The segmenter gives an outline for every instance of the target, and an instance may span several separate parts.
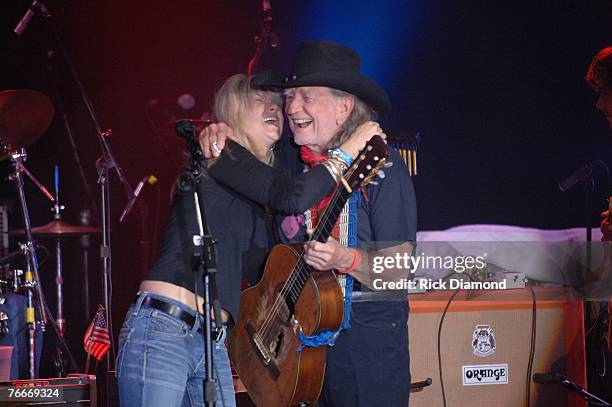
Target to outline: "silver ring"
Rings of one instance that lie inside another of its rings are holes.
[[[212,144],[212,148],[219,154],[223,151],[218,147],[217,142],[213,142]]]

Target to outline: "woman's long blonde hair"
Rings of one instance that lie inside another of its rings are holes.
[[[273,158],[273,154],[271,150],[259,151],[263,149],[255,140],[256,135],[249,133],[249,123],[243,123],[241,119],[241,112],[248,108],[254,97],[260,97],[267,101],[270,101],[282,107],[282,100],[280,94],[274,91],[255,88],[252,83],[253,77],[243,74],[236,74],[226,80],[216,92],[213,104],[213,113],[215,120],[225,123],[232,128],[234,133],[240,140],[240,142],[260,160],[268,164],[272,162]]]

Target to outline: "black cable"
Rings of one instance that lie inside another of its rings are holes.
[[[455,296],[459,293],[460,289],[456,289],[448,301],[445,308],[443,312],[438,326],[437,341],[438,368],[439,372],[439,378],[441,387],[443,402],[443,406],[446,407],[446,401],[444,383],[443,378],[441,356],[441,337],[442,327],[446,314],[451,303]]]
[[[45,256],[39,263],[39,267],[42,267],[48,259],[50,255],[50,253],[48,249],[43,245],[39,244],[36,245],[37,250],[40,249],[41,249],[45,252]]]
[[[562,386],[569,389],[573,391],[577,394],[584,400],[588,403],[588,406],[599,406],[608,407],[612,406],[611,404],[604,400],[599,399],[602,402],[593,401],[592,397],[598,399],[598,398],[584,390],[581,386],[568,379],[560,382]]]
[[[588,338],[594,329],[595,328],[601,323],[604,316],[604,313],[600,311],[600,312],[596,320],[592,322],[592,326],[589,329],[585,335],[585,339]]]
[[[527,375],[527,379],[526,383],[527,391],[526,395],[527,401],[527,407],[531,406],[530,405],[530,389],[532,373],[534,357],[535,353],[536,337],[537,317],[536,298],[535,292],[532,286],[528,286],[530,290],[532,298],[532,312],[531,335],[530,352],[528,364]]]

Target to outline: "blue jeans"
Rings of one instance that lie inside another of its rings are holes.
[[[317,407],[408,407],[410,383],[407,325],[408,317],[408,306],[407,302],[391,301],[353,302],[350,322],[351,328],[341,332],[334,346],[328,349],[324,384]]]
[[[129,308],[119,336],[119,352],[117,357],[116,368],[121,406],[126,407],[146,406],[151,407],[189,407],[204,406],[203,393],[203,384],[205,377],[204,336],[199,329],[199,317],[193,327],[179,319],[155,309],[141,306],[143,298],[147,295],[181,307],[185,311],[194,314],[193,310],[174,300],[142,291],[137,302]],[[228,352],[222,339],[219,343],[213,343],[213,357],[216,385],[217,406],[232,407],[236,405]]]

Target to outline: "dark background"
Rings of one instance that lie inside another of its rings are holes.
[[[506,224],[551,229],[584,226],[583,189],[579,186],[562,195],[556,183],[584,164],[598,158],[612,164],[610,128],[594,107],[596,96],[582,79],[593,56],[600,48],[612,44],[612,1],[473,2],[383,1],[378,2],[272,1],[273,29],[280,39],[280,46],[264,55],[261,68],[276,64],[286,71],[298,42],[307,39],[333,39],[357,49],[363,57],[363,70],[387,89],[393,102],[393,113],[382,122],[387,132],[420,131],[419,174],[415,179],[419,209],[419,230],[436,230],[463,224]],[[260,1],[101,1],[45,1],[77,71],[92,101],[103,129],[112,128],[111,146],[133,187],[146,174],[155,174],[160,181],[142,191],[141,202],[124,225],[116,222],[127,199],[114,172],[111,177],[114,330],[119,330],[124,313],[157,249],[167,214],[170,188],[182,164],[182,146],[169,125],[178,117],[198,117],[208,109],[215,88],[232,73],[244,72],[255,49],[252,37],[260,31]],[[0,89],[27,88],[45,92],[58,105],[52,82],[57,83],[94,203],[100,201],[94,162],[100,154],[96,134],[51,31],[37,15],[21,38],[11,32],[29,5],[25,0],[3,2],[0,13]],[[53,164],[60,165],[62,202],[67,206],[63,219],[77,225],[82,208],[95,208],[84,185],[58,111],[50,128],[29,150],[28,168],[47,186],[52,187]],[[81,338],[96,303],[102,302],[97,239],[93,239],[90,251],[89,305],[82,296],[86,282],[79,262],[80,248],[78,238],[64,241],[68,340],[80,365],[84,359]],[[28,180],[25,188],[34,227],[51,221],[50,205]],[[13,185],[5,180],[10,165],[0,162],[0,198],[11,207],[10,228],[21,227]],[[605,209],[605,175],[598,171],[591,225],[598,224],[598,211]],[[41,268],[49,301],[54,310],[52,282],[54,255]],[[175,103],[178,95],[193,94],[197,103],[192,110],[183,110]],[[41,243],[53,250],[54,242],[41,238]],[[56,51],[49,72],[49,50]],[[94,212],[93,224],[100,223]]]

